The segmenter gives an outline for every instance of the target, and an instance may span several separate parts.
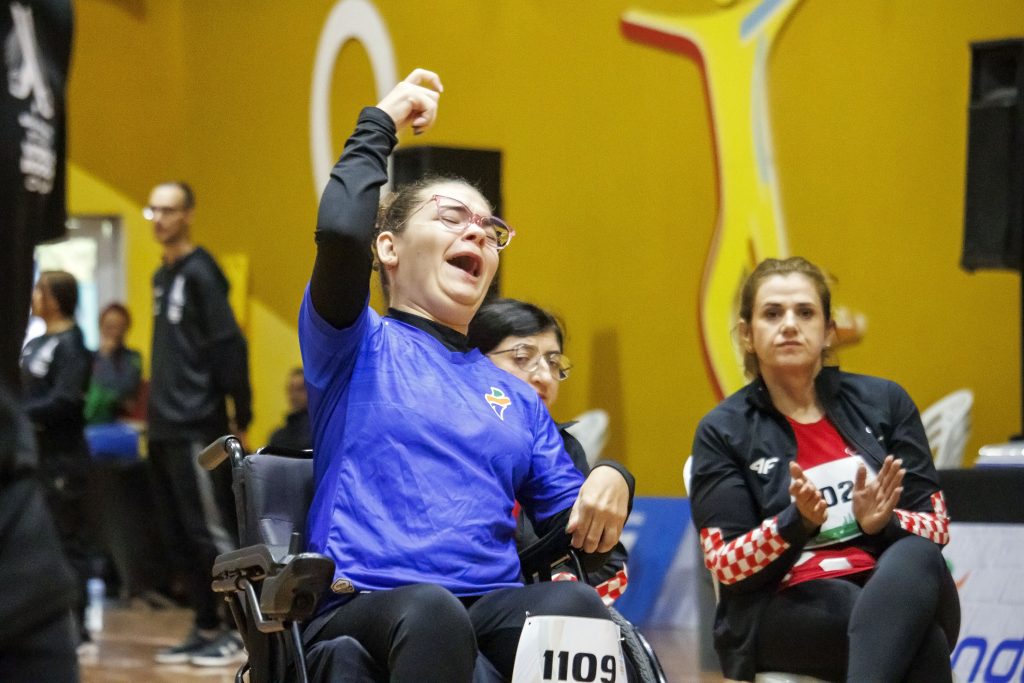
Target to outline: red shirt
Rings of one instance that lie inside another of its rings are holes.
[[[811,549],[804,552],[790,571],[783,579],[781,584],[783,588],[814,579],[839,577],[869,571],[874,568],[876,561],[872,555],[850,543],[857,543],[855,539],[835,546]],[[805,471],[816,466],[856,455],[855,451],[849,447],[829,420],[825,417],[815,423],[803,424],[787,418],[794,432],[797,443],[797,464]]]

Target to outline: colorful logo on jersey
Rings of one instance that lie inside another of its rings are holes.
[[[483,395],[487,402],[498,417],[503,420],[503,415],[507,407],[511,404],[511,400],[506,396],[504,392],[497,388],[491,386],[490,393]]]

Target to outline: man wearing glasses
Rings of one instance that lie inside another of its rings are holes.
[[[181,538],[185,545],[178,559],[187,573],[195,619],[193,630],[181,644],[156,652],[157,663],[189,663],[200,666],[221,666],[241,659],[242,642],[217,611],[219,602],[210,588],[210,574],[215,556],[234,547],[234,523],[230,499],[230,482],[221,480],[222,471],[210,474],[196,466],[195,457],[206,444],[231,430],[245,440],[245,431],[251,419],[251,395],[248,370],[247,345],[228,302],[228,281],[210,253],[192,242],[190,233],[195,209],[195,196],[188,183],[164,182],[153,189],[143,215],[152,223],[156,241],[163,247],[162,263],[153,276],[154,310],[151,381],[149,399],[149,460],[154,483],[154,496],[164,524],[162,529],[168,539]],[[233,419],[229,419],[226,397],[233,399]]]

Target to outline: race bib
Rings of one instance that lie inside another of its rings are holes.
[[[804,547],[808,549],[825,546],[849,540],[861,534],[853,513],[852,499],[855,476],[859,465],[864,464],[868,468],[867,482],[875,479],[875,472],[858,456],[854,455],[810,468],[804,471],[805,475],[817,487],[828,507],[828,516],[818,535]]]
[[[620,641],[620,630],[618,625],[609,620],[578,617],[554,616],[527,617],[518,646],[511,683],[539,683],[554,682],[587,683],[627,683]]]

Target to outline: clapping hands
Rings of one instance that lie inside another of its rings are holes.
[[[812,531],[822,525],[826,520],[828,515],[826,502],[817,488],[806,476],[801,467],[796,462],[791,462],[789,466],[791,477],[789,491],[800,513],[807,531]]]
[[[863,532],[870,535],[879,533],[889,521],[903,491],[902,482],[906,472],[902,467],[902,461],[889,454],[877,476],[870,482],[866,482],[867,474],[866,467],[862,464],[858,467],[853,490],[853,513]]]

